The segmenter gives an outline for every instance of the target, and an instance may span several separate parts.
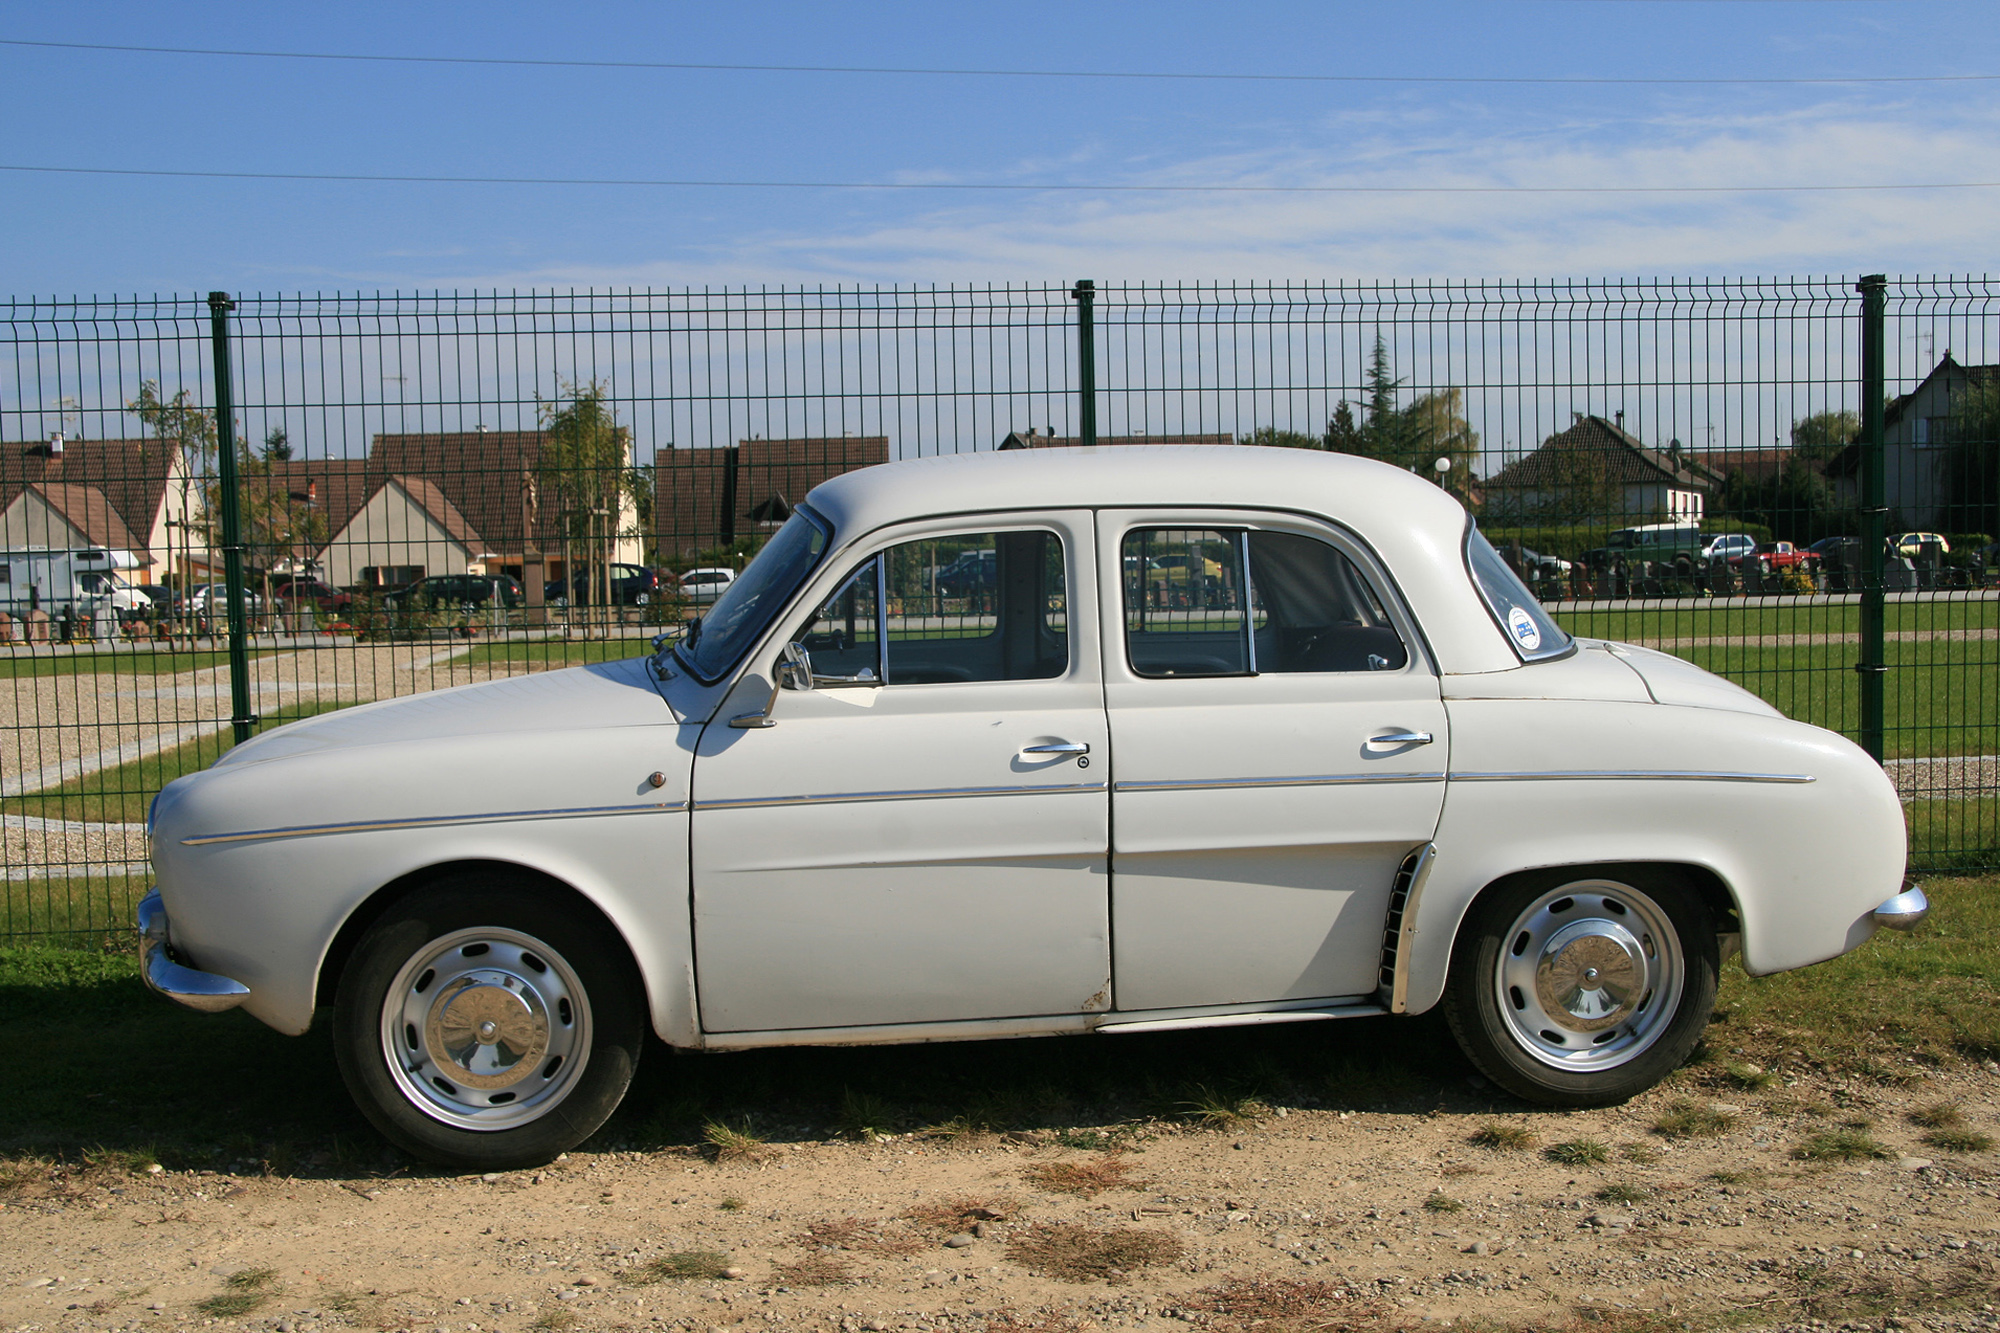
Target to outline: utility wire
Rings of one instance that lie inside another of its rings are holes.
[[[1758,86],[1971,83],[2000,81],[2000,74],[1945,74],[1782,77],[1660,77],[1593,75],[1565,76],[1461,76],[1377,74],[1293,74],[1269,72],[1199,72],[818,65],[407,55],[156,46],[0,38],[0,46],[99,52],[367,63],[670,71],[1052,79],[1086,79],[1349,84]]]
[[[928,182],[556,177],[277,172],[71,167],[0,163],[0,172],[132,177],[358,183],[500,185],[523,186],[696,188],[767,190],[829,190],[1116,193],[1364,194],[1369,195],[1682,195],[1832,193],[1977,190],[2000,188],[2000,181],[1919,182],[1799,185],[1632,186],[1530,186],[1474,185],[1461,186],[1058,183]]]

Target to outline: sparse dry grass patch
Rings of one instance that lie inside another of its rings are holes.
[[[1111,1153],[1083,1161],[1072,1159],[1036,1163],[1025,1168],[1022,1174],[1029,1182],[1047,1190],[1090,1198],[1108,1189],[1137,1187],[1129,1178],[1134,1166],[1120,1154]]]
[[[1469,1137],[1469,1142],[1476,1146],[1497,1150],[1525,1150],[1533,1147],[1537,1141],[1535,1133],[1525,1126],[1499,1123],[1484,1124]]]
[[[212,1318],[237,1318],[255,1311],[281,1292],[276,1285],[277,1271],[271,1268],[255,1268],[240,1271],[227,1277],[224,1282],[227,1291],[197,1301],[194,1308]]]
[[[1718,1137],[1731,1131],[1736,1126],[1736,1115],[1690,1099],[1678,1099],[1668,1105],[1652,1125],[1653,1132],[1668,1138]]]
[[[1444,1194],[1440,1191],[1435,1191],[1425,1198],[1423,1206],[1426,1211],[1437,1213],[1454,1213],[1462,1211],[1465,1206],[1462,1201]]]
[[[781,1284],[794,1287],[820,1287],[842,1285],[855,1281],[856,1277],[850,1261],[837,1254],[813,1253],[793,1262],[777,1265],[775,1269],[776,1280]]]
[[[1864,1128],[1843,1127],[1814,1133],[1793,1150],[1793,1156],[1801,1160],[1814,1161],[1846,1161],[1876,1159],[1886,1159],[1894,1155]]]
[[[1653,1191],[1643,1186],[1622,1182],[1607,1185],[1597,1191],[1596,1196],[1599,1200],[1630,1205],[1643,1202],[1651,1197]]]
[[[906,1256],[926,1248],[926,1241],[907,1230],[889,1230],[886,1224],[853,1217],[812,1223],[798,1239],[798,1243],[812,1247],[891,1256]]]
[[[720,1120],[709,1120],[703,1125],[702,1136],[709,1152],[717,1162],[755,1160],[764,1155],[768,1148],[765,1140],[754,1131],[752,1121],[747,1117],[735,1124]]]
[[[960,1197],[951,1200],[915,1205],[904,1211],[901,1217],[921,1229],[942,1237],[967,1231],[979,1222],[1004,1220],[1013,1210],[1009,1204],[980,1197]]]
[[[1960,1127],[1965,1123],[1963,1114],[1959,1106],[1952,1102],[1940,1102],[1913,1109],[1907,1115],[1907,1119],[1917,1126],[1929,1129],[1947,1129]]]
[[[719,1280],[729,1266],[729,1255],[718,1251],[690,1250],[673,1252],[659,1256],[622,1274],[624,1282],[642,1285],[673,1280]]]
[[[1235,1279],[1199,1290],[1180,1302],[1183,1309],[1206,1317],[1201,1322],[1226,1333],[1326,1333],[1376,1324],[1386,1314],[1380,1302],[1346,1285],[1318,1281],[1261,1276]]]
[[[1008,1242],[1007,1258],[1040,1275],[1071,1282],[1102,1281],[1116,1284],[1126,1280],[1139,1269],[1178,1261],[1185,1249],[1179,1237],[1163,1231],[1134,1228],[1101,1229],[1072,1223],[1045,1223],[1028,1228]]]
[[[540,1333],[562,1333],[574,1327],[580,1322],[577,1314],[570,1310],[557,1307],[542,1311],[529,1326]]]
[[[1923,1136],[1922,1141],[1929,1147],[1942,1151],[1960,1153],[1985,1152],[1994,1148],[1994,1139],[1989,1135],[1969,1128],[1957,1127],[1932,1130]]]
[[[1179,1113],[1203,1129],[1232,1129],[1259,1120],[1270,1114],[1269,1104],[1253,1094],[1218,1091],[1204,1084],[1197,1084],[1190,1088],[1186,1097],[1178,1105]]]
[[[1579,1138],[1550,1145],[1544,1152],[1544,1156],[1557,1164],[1571,1166],[1601,1165],[1609,1160],[1610,1150],[1602,1141],[1589,1138]]]

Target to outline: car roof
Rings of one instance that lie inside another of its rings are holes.
[[[1317,516],[1347,528],[1375,549],[1398,581],[1446,673],[1481,673],[1519,667],[1520,661],[1472,586],[1462,554],[1467,511],[1438,485],[1402,469],[1369,459],[1330,452],[1237,445],[1134,445],[1022,450],[994,450],[911,459],[852,471],[822,482],[805,501],[832,524],[839,547],[891,523],[920,517],[1043,509],[1212,508],[1261,509]]]

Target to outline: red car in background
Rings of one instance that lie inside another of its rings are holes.
[[[1817,568],[1818,559],[1812,552],[1787,541],[1775,541],[1759,544],[1752,553],[1729,557],[1729,563],[1738,567],[1751,566],[1766,574],[1797,568],[1808,572]]]
[[[290,606],[309,602],[323,613],[338,614],[347,612],[353,604],[353,594],[333,588],[321,580],[306,578],[285,578],[272,581],[272,595],[280,602]]]

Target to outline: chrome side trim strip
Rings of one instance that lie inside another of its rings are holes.
[[[1020,785],[888,791],[811,794],[791,796],[698,800],[692,804],[695,811],[727,810],[832,804],[861,803],[981,797],[1102,792],[1106,790],[1104,782],[1090,783]]]
[[[1449,775],[1452,782],[1525,781],[1699,781],[1788,784],[1810,784],[1817,780],[1812,775],[1696,770],[1550,770],[1540,771],[1455,772]]]
[[[1306,776],[1287,778],[1238,778],[1234,779],[1122,781],[1115,784],[1114,791],[1121,792],[1210,790],[1443,782],[1447,775],[1442,772],[1394,772],[1378,774],[1351,774]]]
[[[613,806],[481,813],[285,827],[196,836],[180,840],[183,846],[318,836],[344,833],[428,828],[458,825],[674,813],[687,810],[686,802],[662,803],[643,806]]]
[[[1220,1013],[1186,1017],[1126,1020],[1117,1018],[1099,1024],[1094,1030],[1097,1034],[1110,1035],[1137,1034],[1207,1028],[1291,1023],[1379,1015],[1385,1012],[1380,1004],[1358,1001],[1328,1003],[1320,1007],[1279,1009],[1250,1012]]]

